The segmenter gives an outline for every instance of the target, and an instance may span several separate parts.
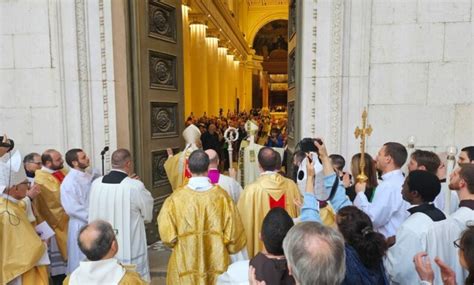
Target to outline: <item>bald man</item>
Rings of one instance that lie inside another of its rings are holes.
[[[235,203],[237,203],[241,192],[242,192],[242,188],[240,184],[233,178],[220,173],[218,169],[219,161],[219,157],[215,150],[209,149],[204,152],[208,155],[210,162],[208,172],[208,176],[212,184],[218,185],[222,188],[228,193]]]
[[[49,256],[51,261],[50,272],[54,284],[61,284],[66,276],[67,267],[67,242],[69,217],[62,206],[60,196],[60,187],[65,177],[66,173],[64,166],[64,161],[61,154],[56,150],[52,149],[48,149],[41,155],[42,168],[36,171],[34,181],[40,188],[40,192],[33,202],[38,224],[46,221],[50,227],[54,230],[55,234],[51,239],[49,250]]]
[[[130,271],[120,264],[118,260],[114,258],[118,251],[119,246],[116,239],[114,230],[108,222],[101,220],[97,220],[81,228],[79,234],[77,243],[83,254],[87,257],[87,261],[82,261],[77,269],[75,269],[69,277],[64,281],[64,285],[86,284],[93,285],[98,284],[138,284],[136,285],[145,284],[147,283],[139,277],[141,276],[134,271]]]
[[[137,271],[145,281],[150,282],[150,277],[147,252],[147,245],[145,227],[145,223],[149,223],[152,219],[153,203],[153,199],[150,193],[144,185],[132,171],[133,166],[131,154],[127,149],[118,149],[112,155],[112,170],[106,175],[95,180],[92,185],[89,200],[89,222],[98,219],[104,220],[112,224],[113,228],[117,229],[117,239],[119,247],[117,258],[124,264],[133,264],[137,266]]]

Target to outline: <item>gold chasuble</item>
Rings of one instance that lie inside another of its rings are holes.
[[[197,147],[190,147],[182,151],[177,154],[170,157],[166,160],[164,164],[164,168],[173,191],[181,187],[185,186],[188,182],[191,175],[188,168],[188,159],[190,155],[193,151],[197,149]]]
[[[55,237],[57,241],[58,247],[64,260],[67,260],[67,244],[68,224],[69,218],[62,207],[60,197],[60,185],[66,173],[64,169],[56,173],[54,175],[42,170],[37,170],[35,173],[35,183],[40,185],[41,191],[39,195],[34,200],[34,206],[38,224],[44,221],[46,221],[55,233]]]
[[[167,285],[190,284],[215,284],[218,276],[226,271],[230,262],[230,255],[238,252],[244,248],[246,241],[245,234],[239,214],[234,203],[226,191],[218,186],[215,186],[208,191],[196,191],[186,187],[177,189],[165,202],[158,216],[158,224],[161,240],[168,246],[172,248],[172,253],[168,264]]]
[[[260,240],[259,235],[264,218],[271,208],[278,207],[284,208],[293,219],[299,216],[299,210],[294,201],[300,201],[300,194],[296,184],[292,180],[288,179],[277,173],[262,174],[255,182],[246,186],[239,199],[237,206],[240,213],[247,237],[247,247],[249,258],[254,257],[257,253],[263,249],[263,244]]]
[[[29,221],[24,208],[18,203],[8,200],[4,197],[0,196],[0,244],[1,248],[0,253],[0,284],[5,284],[22,275],[22,285],[35,284],[44,284],[44,276],[41,276],[41,270],[36,265],[45,252],[46,247],[37,234]],[[46,272],[43,266],[43,273]],[[46,274],[46,282],[48,280]]]

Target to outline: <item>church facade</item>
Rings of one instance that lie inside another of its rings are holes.
[[[74,147],[81,147],[89,154],[96,166],[100,165],[100,151],[106,146],[131,148],[135,156],[138,172],[156,198],[156,205],[161,204],[170,191],[163,168],[167,147],[180,148],[184,118],[190,113],[215,115],[220,110],[248,110],[255,106],[255,90],[272,83],[263,67],[271,51],[268,44],[256,49],[254,45],[258,32],[272,21],[288,21],[288,31],[276,48],[286,45],[288,67],[270,62],[270,66],[287,71],[286,90],[290,150],[301,137],[324,137],[331,153],[339,153],[348,159],[359,150],[353,130],[361,124],[361,113],[365,108],[374,131],[368,142],[368,152],[374,155],[384,142],[397,141],[407,145],[407,137],[416,136],[415,147],[441,152],[451,145],[460,147],[474,144],[473,48],[474,0],[435,1],[429,0],[390,1],[386,0],[160,0],[54,0],[0,1],[0,131],[12,136],[23,154],[55,147],[62,152]],[[259,102],[268,104],[269,99],[264,90]]]

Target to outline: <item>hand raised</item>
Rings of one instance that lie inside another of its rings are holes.
[[[444,285],[455,285],[456,283],[456,276],[454,271],[445,263],[438,257],[436,257],[434,261],[439,267],[441,272],[442,280]]]
[[[367,184],[364,182],[357,182],[355,185],[355,191],[356,193],[365,192],[366,186]]]
[[[434,273],[432,269],[429,257],[426,252],[421,252],[417,254],[414,257],[415,268],[421,280],[426,281],[433,283],[434,277]]]

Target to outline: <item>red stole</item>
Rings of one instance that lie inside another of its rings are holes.
[[[284,194],[279,198],[281,199],[277,200],[273,199],[269,194],[269,197],[270,209],[276,208],[277,207],[285,209],[285,194]]]
[[[185,165],[184,177],[189,179],[190,177],[191,179],[192,175],[189,169],[189,164],[188,159],[185,159],[185,161],[184,165],[185,163],[184,167]]]
[[[65,177],[64,173],[61,171],[56,171],[53,173],[52,174],[59,182],[61,184]]]

